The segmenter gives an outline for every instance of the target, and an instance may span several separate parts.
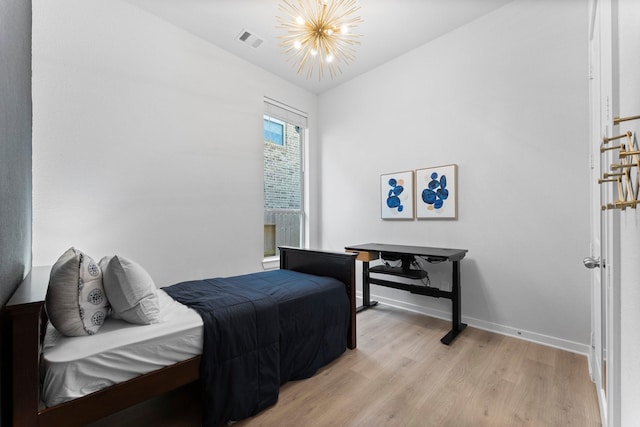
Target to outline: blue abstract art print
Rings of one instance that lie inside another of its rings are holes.
[[[457,164],[448,165],[416,170],[416,215],[418,219],[457,219]]]
[[[381,217],[384,219],[414,219],[414,198],[413,193],[414,189],[413,176],[413,171],[408,171],[382,175],[380,184],[381,192]]]

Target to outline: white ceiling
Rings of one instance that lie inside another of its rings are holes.
[[[361,7],[358,14],[364,21],[354,32],[362,35],[360,45],[356,47],[356,58],[351,64],[341,67],[343,73],[332,79],[327,72],[320,82],[316,74],[310,78],[298,74],[279,45],[282,30],[277,28],[276,16],[282,15],[278,8],[278,0],[125,0],[159,17],[198,36],[225,50],[314,93],[319,94],[428,42],[508,3],[513,0],[358,0],[357,4]],[[243,30],[248,30],[265,40],[257,50],[236,40]]]

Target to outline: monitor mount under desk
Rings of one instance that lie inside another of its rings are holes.
[[[377,305],[377,301],[370,301],[370,284],[374,284],[407,291],[417,294],[440,298],[450,299],[452,303],[452,329],[440,341],[448,346],[467,325],[461,322],[460,262],[465,256],[468,250],[410,246],[370,243],[345,247],[346,251],[359,253],[357,259],[363,262],[363,305],[357,308],[358,312]],[[446,291],[433,287],[405,283],[377,278],[370,278],[371,273],[421,280],[428,274],[424,271],[410,268],[415,257],[420,257],[432,262],[452,262],[452,282],[451,291]],[[379,259],[383,256],[391,257],[401,262],[401,266],[393,267],[384,265],[369,267],[369,262]]]

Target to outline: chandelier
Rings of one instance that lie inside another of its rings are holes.
[[[362,22],[359,16],[352,15],[360,9],[355,0],[283,0],[278,9],[286,16],[278,16],[279,28],[286,30],[286,34],[279,37],[283,40],[280,44],[292,58],[299,75],[306,68],[307,78],[311,77],[317,68],[318,80],[323,76],[326,66],[332,78],[341,71],[340,64],[347,64],[354,60],[355,56],[354,46],[360,44],[358,40],[360,35],[351,33],[352,29]]]

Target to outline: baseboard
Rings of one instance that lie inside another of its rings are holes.
[[[565,340],[555,337],[510,327],[462,315],[462,322],[476,328],[496,333],[521,339],[543,345],[583,355],[590,358],[590,346],[588,345]],[[449,312],[419,305],[382,296],[372,294],[371,299],[383,304],[445,320],[451,320],[451,313]],[[357,292],[357,297],[362,298],[361,292]]]

